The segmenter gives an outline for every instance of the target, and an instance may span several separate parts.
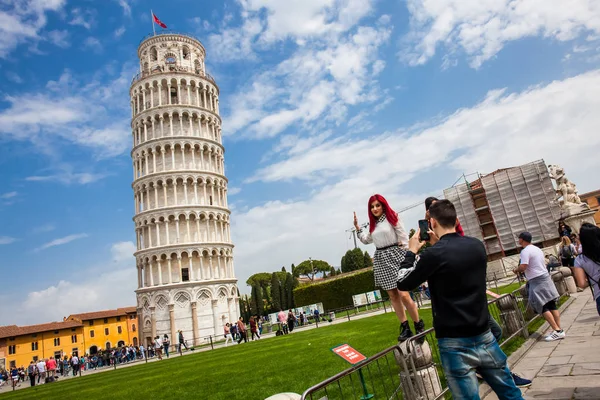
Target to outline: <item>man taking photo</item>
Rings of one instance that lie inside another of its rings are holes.
[[[459,235],[456,231],[457,214],[454,206],[449,200],[438,200],[429,209],[431,228],[429,232],[432,246],[421,254],[419,261],[415,263],[415,256],[426,243],[419,240],[420,231],[413,235],[409,242],[409,248],[401,265],[397,286],[399,290],[410,291],[424,282],[428,281],[432,304],[433,322],[440,351],[442,365],[453,398],[460,399],[478,398],[479,386],[476,374],[476,370],[494,391],[500,400],[518,400],[523,399],[521,392],[516,386],[507,367],[507,358],[489,329],[489,317],[486,293],[486,279],[487,255],[483,244],[477,239]]]

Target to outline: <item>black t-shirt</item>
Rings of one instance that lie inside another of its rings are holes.
[[[409,251],[401,265],[400,276],[397,286],[399,290],[406,291],[413,290],[427,280],[431,296],[434,326],[437,338],[452,337],[457,338],[477,336],[487,331],[489,317],[486,292],[486,279],[487,257],[484,245],[477,239],[453,233],[445,235],[434,245],[423,252],[415,266],[415,254]]]

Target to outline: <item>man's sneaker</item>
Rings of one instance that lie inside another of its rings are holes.
[[[553,331],[550,335],[546,336],[544,340],[547,342],[563,339],[564,339],[566,335],[565,334],[563,330],[559,331]]]
[[[511,374],[516,386],[520,388],[526,388],[530,386],[531,386],[532,382],[531,380],[521,377],[518,375],[514,373],[511,373]]]
[[[406,321],[402,323],[400,328],[401,330],[398,340],[400,342],[406,341],[408,339],[413,336],[413,334],[410,328],[408,321]]]

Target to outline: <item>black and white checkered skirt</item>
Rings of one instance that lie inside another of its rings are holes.
[[[374,276],[375,286],[385,290],[396,289],[401,262],[405,259],[406,250],[397,245],[396,245],[376,250],[374,256]]]

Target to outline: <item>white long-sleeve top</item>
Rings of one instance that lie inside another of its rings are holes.
[[[375,228],[371,234],[368,230],[358,230],[358,236],[360,241],[365,244],[375,243],[376,248],[382,248],[398,244],[405,246],[408,246],[408,235],[404,227],[403,222],[399,215],[397,224],[394,226],[389,222],[384,213],[378,220]]]

